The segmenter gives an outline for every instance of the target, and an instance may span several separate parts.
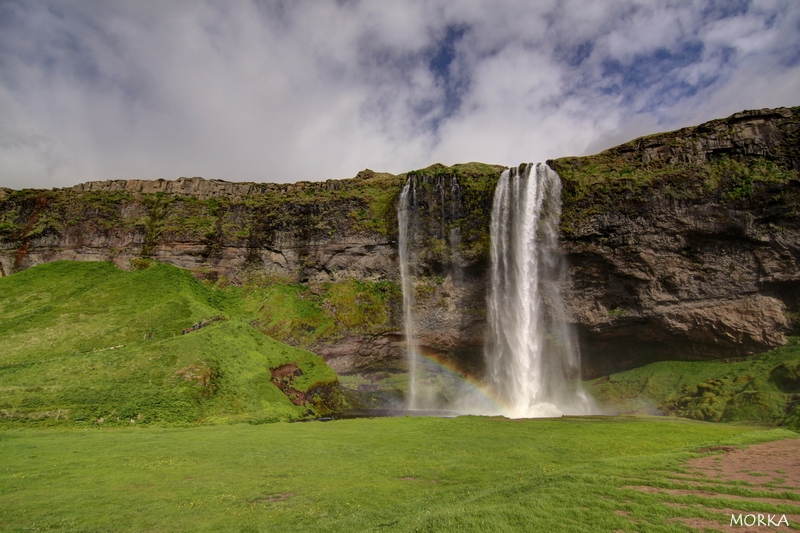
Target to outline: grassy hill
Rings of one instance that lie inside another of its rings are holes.
[[[93,424],[188,423],[199,421],[272,421],[326,413],[341,406],[336,374],[318,356],[273,340],[252,327],[234,293],[205,286],[188,272],[169,265],[143,262],[140,270],[125,273],[109,263],[56,262],[32,268],[0,280],[0,421],[7,423],[78,423]]]
[[[791,338],[787,345],[772,351],[740,359],[693,362],[663,361],[593,380],[588,387],[595,398],[612,410],[633,413],[659,412],[693,419],[718,422],[751,421],[782,425],[800,430],[800,338]]]

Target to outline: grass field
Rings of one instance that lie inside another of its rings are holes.
[[[630,412],[655,410],[718,423],[663,417],[610,417],[515,420],[482,417],[361,419],[324,422],[262,424],[320,414],[340,400],[336,376],[318,356],[265,336],[264,331],[304,344],[313,341],[316,327],[333,333],[349,320],[377,328],[389,319],[375,311],[397,295],[395,286],[349,282],[316,287],[276,283],[262,288],[208,286],[177,267],[143,262],[141,271],[123,272],[109,263],[55,262],[0,279],[0,531],[232,531],[236,532],[277,531],[688,531],[678,520],[714,520],[730,508],[758,512],[793,513],[800,494],[782,482],[721,481],[687,471],[686,461],[719,446],[737,446],[798,436],[787,429],[766,429],[767,424],[797,428],[800,385],[800,341],[774,351],[731,362],[663,362],[603,378],[586,385],[601,402]],[[321,304],[333,298],[345,310],[357,307],[370,316],[336,314]],[[276,378],[271,370],[289,366],[294,373]],[[759,426],[724,423],[742,419],[759,421]],[[687,492],[700,490],[718,495],[701,499]],[[672,493],[641,491],[633,487],[680,491]],[[203,326],[183,335],[183,330],[201,322]],[[295,314],[306,321],[290,324]]]
[[[679,475],[687,458],[698,456],[697,448],[722,444],[737,445],[798,436],[790,431],[662,418],[573,418],[526,420],[463,417],[452,419],[420,418],[367,419],[268,425],[235,425],[171,428],[8,429],[0,431],[0,530],[19,531],[389,531],[689,531],[671,519],[678,517],[720,517],[715,509],[741,508],[743,502],[717,501],[702,506],[691,496],[653,494],[625,488],[632,486],[702,489],[704,483],[714,486],[714,492],[739,496],[765,495],[745,482],[724,484],[710,480],[692,485]],[[791,505],[761,503],[752,511],[786,513],[797,511]],[[798,502],[799,494],[776,487],[770,496]]]

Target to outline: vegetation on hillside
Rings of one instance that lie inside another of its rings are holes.
[[[745,153],[744,148],[695,151],[699,145],[738,136],[733,130],[737,120],[722,119],[695,127],[643,137],[590,156],[562,158],[548,162],[561,176],[565,186],[563,193],[562,229],[568,236],[583,222],[597,214],[641,212],[643,206],[651,202],[675,201],[680,202],[721,204],[734,209],[746,209],[762,212],[769,221],[779,224],[800,217],[800,152],[797,148],[800,137],[800,123],[790,115],[784,115],[778,124],[783,140],[763,139],[765,153]],[[794,118],[800,108],[793,108]],[[753,129],[760,128],[756,120]]]
[[[142,259],[134,272],[122,272],[109,263],[48,263],[0,280],[0,420],[6,423],[79,424],[183,423],[246,420],[253,422],[322,415],[343,405],[336,376],[316,355],[278,342],[283,341],[302,347],[321,341],[333,342],[353,332],[375,334],[397,327],[397,317],[386,310],[399,305],[401,291],[392,283],[351,280],[307,285],[278,280],[255,282],[237,288],[198,282],[188,271]],[[800,429],[800,339],[792,339],[789,345],[774,351],[734,361],[659,362],[589,382],[591,394],[612,412],[661,413],[708,421],[754,421]],[[295,364],[298,375],[273,376],[271,371]]]
[[[318,341],[333,342],[347,335],[358,334],[376,334],[400,328],[400,306],[403,300],[400,286],[390,281],[373,281],[352,279],[335,282],[320,282],[298,283],[290,280],[273,278],[254,273],[248,273],[241,286],[227,288],[228,292],[236,297],[242,312],[254,318],[252,325],[269,336],[295,346],[308,347]]]
[[[242,305],[235,294],[203,285],[188,272],[165,264],[145,263],[140,270],[125,273],[109,263],[56,262],[35,267],[0,280],[0,422],[52,424],[67,423],[103,424],[174,423],[229,421],[274,421],[328,413],[342,407],[337,377],[318,356],[267,337],[250,324],[253,317],[242,312]],[[276,376],[274,370],[292,367],[291,375]]]
[[[612,411],[631,413],[660,413],[713,422],[752,421],[800,429],[800,338],[792,338],[787,345],[769,352],[731,361],[722,360],[708,361],[663,361],[597,379],[589,383],[589,390],[598,401]]]

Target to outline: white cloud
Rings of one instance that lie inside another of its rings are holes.
[[[572,0],[530,3],[522,0],[448,2],[443,0],[396,2],[351,1],[225,2],[220,0],[160,2],[15,1],[0,5],[0,186],[63,186],[87,180],[130,178],[175,178],[182,175],[233,180],[276,181],[314,180],[352,176],[363,167],[398,172],[440,161],[447,164],[476,160],[506,164],[583,153],[653,131],[693,124],[745,108],[800,104],[799,34],[800,4],[781,0],[752,2],[747,10],[709,16],[710,2],[587,2]],[[449,28],[459,29],[448,80],[430,65]]]

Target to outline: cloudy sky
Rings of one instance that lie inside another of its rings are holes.
[[[364,168],[397,173],[433,164],[478,161],[510,165],[562,156],[592,153],[640,135],[691,125],[746,109],[800,105],[800,2],[792,0],[663,1],[393,0],[264,0],[136,0],[0,0],[0,187],[61,187],[89,180],[198,176],[235,181],[293,181],[351,177]]]

